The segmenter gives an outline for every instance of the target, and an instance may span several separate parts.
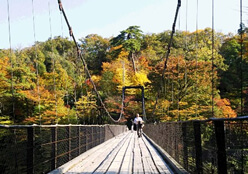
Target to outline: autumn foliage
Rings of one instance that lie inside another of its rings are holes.
[[[80,43],[82,50],[82,55],[86,61],[91,77],[85,72],[85,68],[78,56],[73,43],[67,38],[56,37],[45,42],[37,42],[31,47],[18,50],[0,49],[0,124],[54,124],[79,123],[83,124],[102,123],[107,123],[109,119],[94,90],[93,81],[109,113],[116,119],[122,111],[123,120],[131,119],[137,112],[142,114],[141,93],[140,89],[131,89],[126,91],[125,99],[122,104],[122,87],[127,86],[145,86],[145,99],[146,113],[148,121],[168,121],[202,119],[207,119],[211,117],[224,118],[233,118],[239,116],[243,107],[243,114],[247,111],[248,95],[248,77],[248,39],[246,33],[243,33],[244,42],[243,59],[240,59],[240,41],[238,35],[226,35],[215,32],[214,52],[212,46],[212,31],[208,28],[190,33],[190,32],[177,31],[174,37],[171,51],[168,61],[165,67],[165,57],[170,36],[170,31],[154,34],[143,34],[137,25],[124,30],[119,35],[112,38],[103,38],[95,33],[80,39]],[[243,80],[239,76],[242,69]],[[243,91],[239,91],[242,82]],[[243,69],[239,67],[241,61]],[[239,106],[242,99],[243,106]],[[241,99],[240,92],[244,95]]]

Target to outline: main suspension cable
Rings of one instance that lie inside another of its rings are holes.
[[[240,85],[240,89],[241,105],[241,111],[240,113],[242,117],[243,115],[243,67],[242,62],[243,64],[242,60],[243,62],[243,23],[242,19],[243,21],[242,16],[243,11],[242,8],[242,0],[240,0],[240,48],[241,46],[240,51],[240,60],[241,58],[240,65],[240,77],[241,81]]]
[[[59,8],[60,11],[62,12],[68,27],[70,36],[72,37],[74,42],[77,49],[78,57],[80,57],[81,61],[82,61],[86,72],[92,85],[95,92],[102,106],[107,114],[113,122],[119,122],[121,118],[122,113],[121,115],[120,113],[120,116],[117,121],[113,118],[112,117],[105,106],[105,105],[101,98],[99,93],[96,88],[95,84],[91,77],[91,75],[87,67],[86,61],[85,60],[82,55],[82,53],[77,42],[73,33],[72,28],[69,23],[68,19],[63,8],[61,0],[58,0]]]
[[[50,2],[48,2],[49,14],[49,18],[50,32],[51,42],[52,50],[52,54],[51,54],[53,61],[53,84],[54,96],[55,104],[56,124],[58,124],[58,120],[57,107],[57,99],[56,84],[55,69],[55,63],[56,63],[55,59],[54,50],[54,46],[52,42],[53,35],[52,32],[53,34],[52,29],[52,22],[51,15]]]
[[[212,117],[214,117],[214,45],[215,43],[214,38],[215,40],[214,31],[214,0],[212,0],[212,76],[211,74],[212,78]]]
[[[197,0],[196,9],[196,31],[195,35],[196,39],[195,45],[196,43],[195,47],[197,48],[195,48],[196,52],[195,50],[196,54],[195,56],[196,66],[195,64],[196,70],[195,69],[194,74],[196,81],[195,80],[196,84],[195,91],[196,97],[196,101],[195,106],[196,104],[195,115],[197,118],[198,114],[198,80],[197,76],[198,66],[198,44],[199,40],[198,31],[198,16],[199,4],[198,0]]]
[[[10,9],[9,0],[7,0],[7,4],[8,16],[8,24],[9,40],[9,45],[10,51],[9,56],[10,56],[11,72],[11,86],[12,102],[12,116],[14,120],[14,124],[16,120],[15,115],[15,96],[14,91],[13,76],[13,71],[14,65],[13,67],[12,53],[12,49],[11,36],[11,32],[10,17]]]
[[[173,24],[172,26],[172,30],[170,39],[167,49],[166,57],[165,59],[164,66],[161,78],[161,83],[164,80],[166,68],[167,68],[167,64],[169,57],[171,47],[173,39],[173,38],[175,31],[175,27],[179,11],[179,10],[181,6],[181,0],[178,0],[176,11]],[[161,92],[162,84],[161,84],[159,89],[157,93],[155,104],[153,109],[152,116],[154,119],[154,113],[156,109],[156,106],[158,101],[158,97],[159,97]]]
[[[62,57],[65,58],[65,42],[64,33],[63,29],[64,31],[63,22],[63,15],[61,11],[60,12],[60,18],[61,26],[62,42],[62,50],[63,54]],[[65,96],[66,100],[67,116],[69,116],[69,109],[70,111],[69,104],[69,94],[68,83],[69,79],[67,77],[65,83],[66,83],[66,87],[64,88],[66,88],[66,92]],[[68,123],[70,123],[70,117],[68,117]]]
[[[36,77],[37,78],[36,83],[37,88],[38,100],[38,109],[39,119],[39,123],[41,126],[41,121],[40,106],[40,96],[39,81],[39,65],[37,51],[36,36],[36,32],[35,17],[34,1],[35,0],[32,0],[32,8],[33,24],[33,32],[35,51],[35,58]]]

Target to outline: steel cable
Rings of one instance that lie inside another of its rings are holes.
[[[14,91],[13,76],[13,69],[14,67],[12,57],[12,50],[11,35],[11,26],[10,22],[11,24],[10,19],[10,9],[9,0],[7,0],[7,4],[8,16],[8,24],[9,40],[9,46],[10,50],[9,54],[10,58],[11,70],[11,86],[12,102],[12,113],[13,111],[12,116],[13,118],[11,119],[14,119],[14,124],[16,120],[15,115],[15,96]]]
[[[121,113],[120,115],[118,119],[119,120],[116,120],[111,116],[102,100],[99,93],[96,88],[94,81],[93,81],[90,73],[87,67],[87,64],[85,60],[82,55],[82,53],[78,44],[76,40],[71,27],[69,23],[68,19],[66,15],[63,7],[62,4],[61,0],[58,0],[59,8],[60,11],[62,12],[68,27],[70,36],[72,37],[77,49],[78,57],[80,57],[81,61],[82,61],[86,72],[92,85],[95,92],[101,104],[105,111],[112,121],[117,123],[118,122],[119,122],[121,118]]]
[[[39,119],[39,123],[41,126],[41,121],[40,106],[40,96],[39,81],[39,65],[37,52],[36,33],[35,17],[34,1],[35,0],[32,0],[32,8],[33,24],[33,35],[34,39],[35,53],[35,59],[36,65],[35,63],[36,68],[35,66],[36,70],[36,79],[37,77],[36,83],[37,87],[38,99],[38,107]]]
[[[196,39],[196,43],[195,41],[196,45],[194,46],[196,46],[195,50],[197,51],[195,51],[196,53],[195,57],[196,61],[196,71],[195,69],[194,74],[196,81],[196,85],[195,89],[196,99],[196,105],[195,114],[197,118],[198,114],[198,111],[197,113],[198,109],[198,80],[197,76],[198,66],[198,44],[199,40],[198,35],[198,14],[199,4],[198,0],[197,0],[196,9],[196,34],[195,32],[196,36],[195,35]]]
[[[49,16],[50,33],[51,40],[52,52],[51,57],[52,55],[53,63],[53,86],[54,94],[55,108],[56,124],[58,124],[57,106],[57,100],[56,85],[55,69],[55,63],[56,63],[55,59],[54,50],[54,46],[52,42],[52,36],[53,38],[52,32],[53,34],[52,29],[52,22],[51,15],[50,2],[48,2]]]
[[[179,10],[181,6],[181,0],[178,0],[176,11],[173,24],[172,26],[172,30],[170,40],[167,48],[167,52],[165,58],[164,66],[161,78],[161,84],[163,80],[164,80],[166,68],[167,68],[167,64],[169,57],[170,51],[172,44],[173,38],[175,31],[175,27],[179,11]],[[154,118],[154,113],[156,109],[156,106],[158,101],[158,97],[159,97],[161,92],[162,84],[161,85],[157,93],[157,94],[156,98],[155,103],[152,114],[152,118]]]
[[[215,45],[214,38],[215,38],[214,33],[214,0],[212,0],[212,75],[211,73],[212,79],[212,117],[214,117],[214,43]]]
[[[240,0],[240,48],[241,46],[240,50],[241,48],[240,53],[240,60],[241,58],[240,65],[240,76],[241,82],[240,87],[241,107],[241,116],[243,116],[243,67],[242,63],[243,59],[243,23],[242,19],[243,21],[242,16],[243,11],[242,8],[242,0]]]

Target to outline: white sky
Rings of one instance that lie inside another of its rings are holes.
[[[149,33],[158,33],[167,30],[171,30],[177,4],[177,0],[62,0],[63,6],[73,30],[75,37],[78,39],[94,33],[106,37],[117,36],[120,32],[132,25],[138,25],[144,34]],[[34,6],[34,23],[33,23],[32,4],[32,0],[4,0],[0,0],[0,48],[10,48],[9,38],[8,15],[7,1],[9,1],[10,17],[11,48],[21,48],[32,45],[35,41],[45,41],[51,36],[68,36],[68,29],[64,20],[61,15],[58,7],[57,0],[33,0]],[[214,7],[214,29],[219,32],[222,32],[226,34],[230,32],[236,34],[239,27],[240,19],[240,0],[215,0]],[[182,0],[182,4],[180,11],[176,29],[192,31],[196,31],[196,14],[197,0]],[[212,0],[198,0],[198,29],[203,29],[207,27],[212,27]],[[248,0],[243,0],[243,22],[248,27]],[[188,1],[188,12],[186,16],[186,5]],[[49,21],[51,16],[51,28]],[[32,28],[35,23],[35,30]],[[49,16],[49,6],[51,15]],[[34,31],[36,38],[34,40]]]

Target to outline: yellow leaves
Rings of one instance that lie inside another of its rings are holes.
[[[76,105],[77,110],[79,117],[88,116],[92,115],[91,114],[91,111],[95,109],[96,109],[97,106],[96,101],[96,100],[91,92],[89,92],[88,91],[87,96],[81,96],[81,98],[75,103]]]
[[[138,85],[145,86],[146,83],[151,83],[151,82],[147,77],[147,76],[146,72],[142,71],[138,72],[135,74],[134,82],[134,85]]]
[[[119,46],[111,47],[110,52],[112,52],[119,49],[123,47],[123,45],[117,45]]]
[[[9,125],[13,124],[13,121],[9,119],[11,118],[8,116],[0,116],[0,124],[5,125]]]
[[[204,30],[203,29],[199,29],[191,33],[193,35],[198,34],[204,32]]]
[[[6,57],[0,58],[0,71],[3,72],[3,71],[6,72],[8,71],[6,71],[7,67],[11,66],[10,65],[9,62],[9,58],[5,56]]]
[[[92,80],[96,86],[97,84],[98,86],[99,80],[100,82],[101,77],[96,75],[92,75],[91,77],[91,80],[88,78],[89,79],[86,79],[85,83],[88,87],[92,89],[93,87],[92,82],[91,81]]]
[[[97,81],[98,83],[101,77],[96,75],[92,75],[91,78],[93,81],[97,83]]]
[[[186,102],[180,101],[179,104],[179,106],[187,106],[188,104],[188,102]]]
[[[126,59],[128,56],[129,54],[130,53],[124,50],[122,50],[118,56],[119,61],[121,59]]]
[[[160,118],[161,120],[161,122],[165,122],[173,120],[171,119],[173,118],[167,115],[166,115]]]
[[[131,62],[127,60],[128,54],[129,53],[125,51],[121,51],[118,58],[110,63],[103,63],[102,67],[103,69],[103,73],[109,71],[113,72],[114,74],[112,81],[118,85],[119,90],[121,90],[123,86],[125,86],[140,85],[145,86],[146,83],[150,83],[150,81],[147,76],[149,68],[147,60],[143,57],[141,57],[139,58],[138,67],[139,70],[135,73],[134,74],[133,68]]]

